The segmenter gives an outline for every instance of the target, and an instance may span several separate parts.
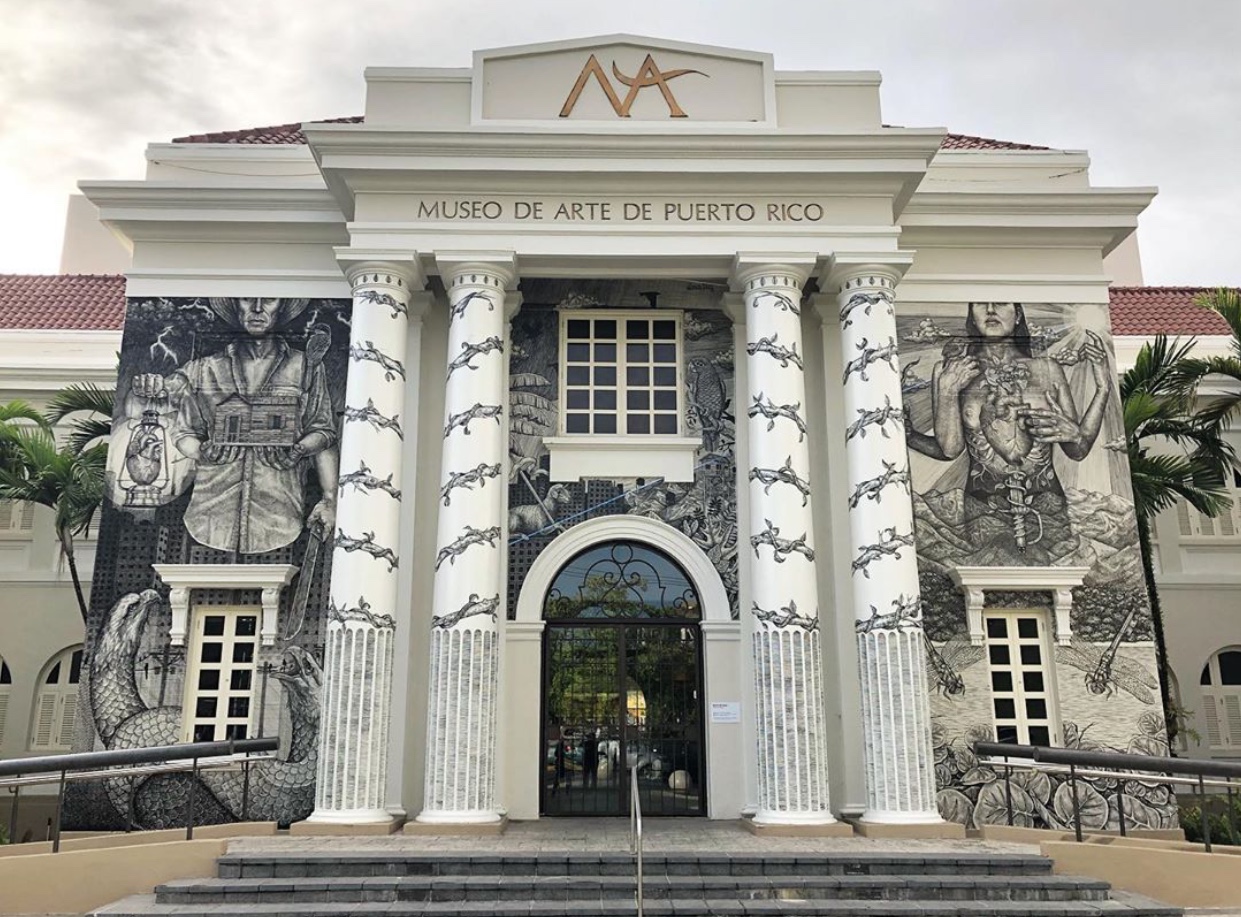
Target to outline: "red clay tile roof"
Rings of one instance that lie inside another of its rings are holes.
[[[202,143],[276,145],[283,144],[306,144],[306,138],[302,130],[303,121],[287,124],[192,135],[173,139],[172,143]],[[1049,150],[1049,147],[1018,143],[968,135],[950,133],[946,135],[940,149],[957,150]],[[364,123],[363,115],[327,119],[318,123]]]
[[[125,277],[118,275],[38,275],[0,274],[0,330],[56,329],[91,330],[119,330],[123,327],[125,308]]]
[[[118,275],[26,275],[0,274],[0,330],[44,329],[117,330],[123,326],[125,306],[125,277]],[[1226,335],[1231,332],[1222,317],[1210,310],[1194,305],[1193,298],[1212,289],[1204,287],[1113,287],[1110,291],[1110,309],[1112,328],[1115,335],[1146,336],[1162,333],[1177,335]]]
[[[1147,336],[1162,333],[1172,335],[1227,335],[1232,332],[1223,318],[1212,310],[1195,305],[1194,298],[1200,294],[1210,292],[1212,288],[1194,287],[1113,287],[1110,291],[1110,311],[1113,335]]]
[[[306,144],[306,138],[301,129],[304,122],[297,122],[288,124],[192,135],[173,139],[172,143],[262,144]],[[363,116],[344,117],[325,119],[323,123],[363,123]]]
[[[962,134],[948,133],[941,144],[941,149],[950,150],[1010,150],[1043,151],[1053,149],[1049,147],[1020,143]]]

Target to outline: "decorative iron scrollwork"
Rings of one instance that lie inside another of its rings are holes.
[[[554,581],[545,601],[544,617],[550,619],[581,618],[670,618],[698,620],[702,617],[697,591],[683,570],[667,556],[647,546],[625,542],[613,542],[595,546],[577,555],[564,566]]]

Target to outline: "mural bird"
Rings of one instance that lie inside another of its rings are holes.
[[[91,660],[89,693],[96,728],[107,750],[174,744],[182,739],[182,708],[178,706],[147,707],[139,692],[136,678],[137,660],[143,631],[151,612],[162,603],[158,592],[151,590],[124,595],[108,613]],[[305,818],[313,811],[322,671],[312,655],[298,646],[286,650],[282,666],[272,673],[284,688],[290,734],[288,745],[273,760],[252,766],[245,819],[276,822],[282,825]],[[134,791],[135,825],[147,829],[183,826],[189,793],[194,793],[199,824],[237,821],[243,817],[244,778],[241,771],[202,771],[196,781],[190,773],[138,776]],[[129,777],[104,780],[107,796],[120,814],[127,810],[130,788]]]
[[[306,364],[311,367],[321,364],[331,345],[332,336],[330,326],[320,322],[310,326],[305,347]]]
[[[689,411],[699,424],[707,453],[714,453],[718,450],[720,437],[727,414],[728,402],[723,380],[719,370],[704,358],[691,359],[686,368],[686,385],[689,398]]]

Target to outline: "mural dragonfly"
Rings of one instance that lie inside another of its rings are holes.
[[[1139,610],[1135,605],[1121,623],[1110,643],[1102,648],[1076,637],[1070,638],[1070,645],[1057,647],[1057,656],[1059,660],[1085,673],[1085,683],[1090,693],[1097,695],[1112,695],[1120,688],[1145,704],[1155,704],[1156,698],[1151,689],[1158,689],[1158,681],[1153,673],[1141,665],[1119,654],[1120,644]]]

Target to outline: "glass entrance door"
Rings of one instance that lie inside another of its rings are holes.
[[[705,815],[701,658],[697,597],[682,570],[663,555],[639,545],[609,544],[590,549],[567,564],[552,586],[545,607],[541,810],[546,815],[615,816],[628,814],[631,769],[637,770],[644,815]]]

